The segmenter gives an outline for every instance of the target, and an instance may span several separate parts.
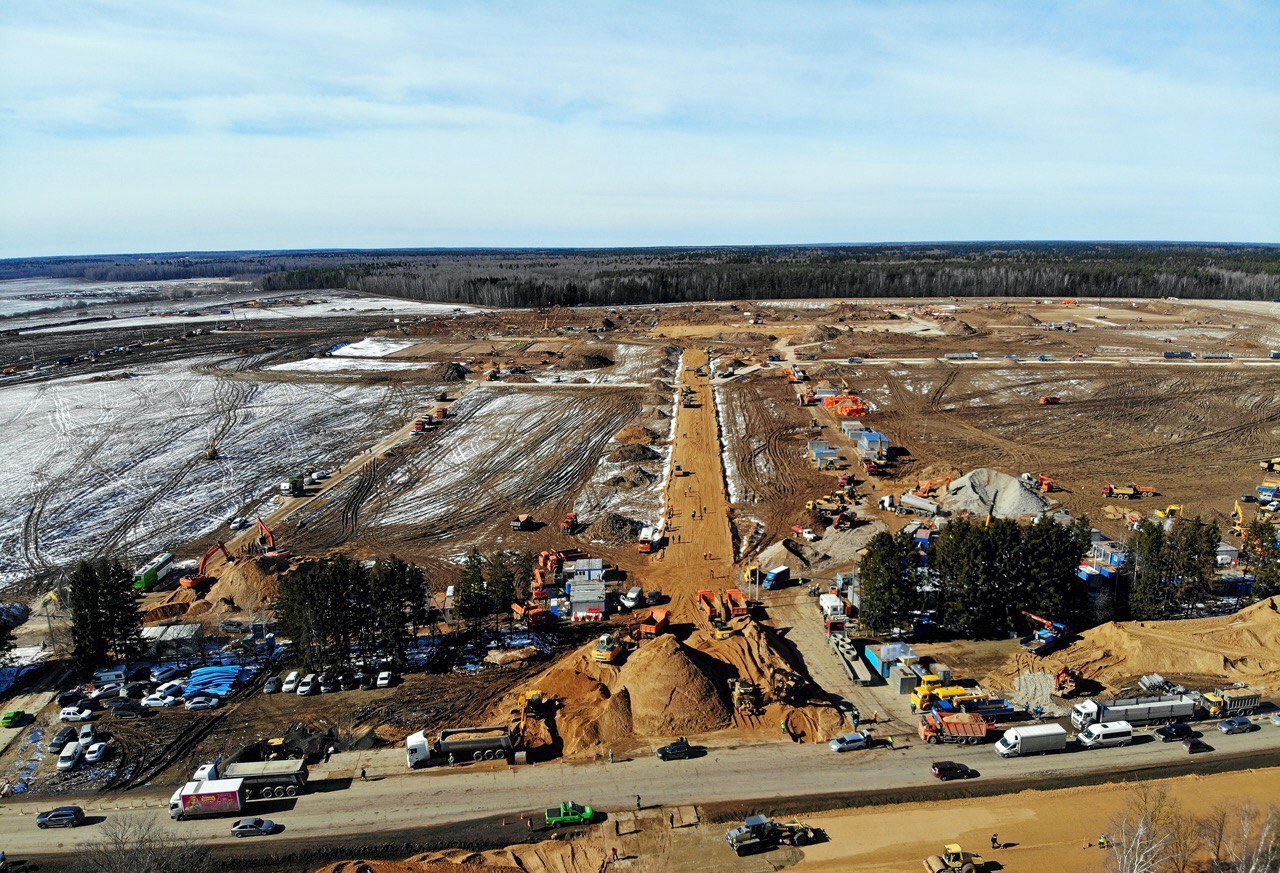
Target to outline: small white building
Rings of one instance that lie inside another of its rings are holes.
[[[1220,542],[1217,547],[1216,552],[1216,562],[1218,566],[1230,566],[1238,560],[1240,552],[1238,548],[1226,542]]]

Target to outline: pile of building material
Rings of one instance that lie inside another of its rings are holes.
[[[998,518],[1013,519],[1036,515],[1048,509],[1050,502],[1044,497],[1023,487],[1017,478],[990,468],[979,468],[953,481],[940,501],[943,509],[952,514],[967,513],[976,516],[986,516],[989,512]]]

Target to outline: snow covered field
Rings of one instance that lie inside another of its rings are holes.
[[[331,351],[332,355],[340,357],[371,358],[382,358],[418,344],[418,340],[407,340],[375,336],[365,338],[360,341],[343,345]]]
[[[267,371],[301,372],[308,373],[381,372],[421,369],[429,365],[414,362],[385,360],[375,357],[320,357],[304,359],[265,367]]]
[[[543,383],[581,379],[593,384],[632,385],[647,386],[656,378],[668,378],[674,374],[663,370],[669,369],[672,355],[662,347],[625,343],[612,347],[615,363],[611,366],[597,369],[579,370],[557,370],[550,374],[536,377],[536,381]]]
[[[80,377],[0,389],[0,588],[44,568],[107,551],[125,551],[133,560],[176,547],[217,527],[228,518],[271,493],[276,483],[311,462],[325,468],[338,463],[397,424],[412,409],[409,397],[386,387],[245,381],[192,372],[189,362],[138,367],[136,378],[96,382]],[[203,447],[217,434],[220,458],[212,462],[203,459]]]

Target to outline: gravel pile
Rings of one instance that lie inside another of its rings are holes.
[[[1035,515],[1049,508],[1049,501],[1044,497],[1024,487],[1018,479],[990,468],[980,468],[952,482],[940,505],[951,514],[965,512],[984,517],[991,509],[996,517],[1009,519]]]

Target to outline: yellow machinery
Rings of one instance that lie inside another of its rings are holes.
[[[986,869],[985,859],[977,854],[965,851],[957,844],[949,844],[944,847],[943,854],[928,857],[924,861],[924,869],[930,873],[943,873],[943,871],[955,871],[955,873],[976,873],[976,871]]]
[[[933,675],[927,675],[921,678],[921,684],[911,691],[910,702],[915,711],[924,711],[945,700],[956,704],[989,699],[989,693],[963,686],[943,685],[941,678]]]
[[[1175,519],[1181,517],[1183,513],[1183,505],[1169,505],[1163,510],[1156,509],[1155,514],[1156,516],[1163,519]]]
[[[593,660],[604,663],[614,663],[620,655],[622,650],[622,644],[617,634],[607,634],[600,637],[592,651]]]

